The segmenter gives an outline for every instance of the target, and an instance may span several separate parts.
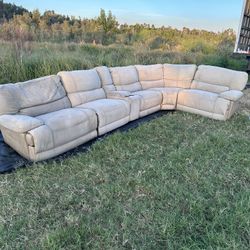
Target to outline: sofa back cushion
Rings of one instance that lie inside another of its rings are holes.
[[[219,67],[202,65],[200,66],[199,66],[194,78],[194,80],[191,87],[197,89],[208,91],[212,92],[219,93],[232,89],[233,90],[243,90],[245,87],[247,83],[248,79],[248,74],[244,72],[241,72],[223,68]]]
[[[98,74],[95,68],[90,70],[84,70],[59,72],[58,74],[61,78],[65,89],[73,107],[89,102],[100,99],[102,99],[106,98],[105,92],[101,86],[101,82]]]
[[[197,67],[196,65],[192,65],[170,64],[165,64],[163,65],[164,79],[165,87],[173,87],[186,88],[190,88],[192,82],[194,78],[195,73],[197,69]]]
[[[124,67],[116,67],[110,68],[110,71],[112,76],[113,82],[116,88],[116,90],[121,91],[128,91],[133,92],[137,91],[142,90],[141,84],[139,83],[139,79],[137,71],[135,67],[136,66],[126,66]]]
[[[21,114],[31,116],[35,116],[40,115],[51,112],[57,111],[62,109],[71,107],[70,103],[66,95],[66,93],[62,85],[58,76],[53,75],[15,84],[8,84],[0,86],[0,115],[7,114]]]
[[[139,80],[141,84],[143,89],[155,88],[159,88],[164,87],[163,70],[163,65],[161,64],[156,64],[154,65],[136,65],[136,68],[139,76]]]
[[[101,67],[97,67],[96,69],[101,80],[102,87],[106,93],[113,91],[117,90],[116,89],[113,83],[112,77],[110,71],[108,67],[104,66],[99,66]]]
[[[0,85],[0,115],[10,114],[14,114],[18,113],[19,109],[19,103],[17,99],[16,98],[16,91],[15,84],[2,84],[4,85]]]

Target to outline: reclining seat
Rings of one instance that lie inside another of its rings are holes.
[[[97,120],[94,112],[86,109],[81,110],[72,108],[68,98],[58,76],[48,76],[45,77],[17,84],[8,84],[0,86],[0,126],[5,142],[18,152],[22,156],[30,160],[37,161],[47,159],[53,157],[71,149],[97,136],[96,127],[97,129]]]
[[[176,109],[178,93],[181,88],[190,88],[191,83],[194,77],[196,69],[196,65],[182,65],[164,64],[166,65],[159,64],[154,65],[138,65],[136,66],[139,76],[139,80],[141,84],[143,89],[151,90],[160,92],[163,97],[161,108],[163,110],[174,110]]]
[[[127,101],[130,105],[130,121],[132,121],[138,119],[140,115],[140,96],[134,95],[131,93],[127,91],[116,91],[116,89],[113,83],[112,77],[110,73],[109,68],[105,66],[101,66],[96,68],[102,84],[102,88],[103,88],[107,96],[107,98],[114,99],[118,99]]]
[[[165,92],[163,92],[164,99],[163,106],[164,109],[176,109],[178,96],[180,90],[185,89],[189,89],[194,78],[196,70],[197,70],[197,66],[192,64],[184,64],[186,65],[178,64],[164,64],[163,67],[164,80]]]
[[[142,89],[145,90],[156,91],[162,94],[162,99],[161,108],[162,110],[175,109],[178,90],[177,88],[167,88],[165,87],[164,78],[163,65],[161,64],[156,64],[154,65],[136,65],[136,68],[139,76],[139,80],[142,86]]]
[[[161,93],[158,93],[154,91],[147,90],[143,90],[141,85],[139,81],[138,74],[135,66],[127,66],[123,67],[115,67],[109,69],[111,74],[112,80],[112,86],[114,87],[108,86],[113,90],[109,89],[108,91],[112,91],[114,92],[108,95],[115,96],[116,94],[124,97],[135,96],[140,99],[139,117],[142,117],[160,110],[160,106],[162,101],[162,97]]]
[[[226,120],[230,118],[234,113],[237,109],[240,98],[243,96],[242,90],[244,89],[248,80],[248,76],[247,73],[222,68],[218,67],[201,65],[196,73],[190,89],[180,91],[178,98],[178,102],[177,109],[198,114],[215,119],[222,120]]]
[[[129,122],[130,108],[129,103],[123,100],[108,99],[101,85],[100,78],[95,68],[90,70],[84,70],[59,72],[58,74],[61,78],[65,89],[71,103],[73,107],[77,108],[77,110],[88,109],[93,110],[97,114],[98,120],[98,134],[102,135],[123,125]]]

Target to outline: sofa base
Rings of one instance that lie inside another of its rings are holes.
[[[151,90],[156,91],[157,91],[161,93],[163,98],[161,108],[163,110],[172,110],[176,109],[177,100],[180,89],[181,90],[180,88],[168,87],[164,87],[160,88],[154,88]]]
[[[199,115],[213,119],[218,120],[224,121],[228,119],[224,116],[224,115],[212,113],[205,111],[189,107],[181,105],[177,105],[177,110],[183,111]]]
[[[98,128],[98,135],[100,136],[105,134],[126,124],[130,121],[130,117],[128,116],[126,117],[121,119],[105,126],[100,128]]]
[[[225,100],[228,101],[227,109],[223,112],[225,114],[220,114],[212,112],[210,112],[199,109],[194,108],[179,104],[177,104],[177,108],[175,109],[183,111],[200,115],[207,117],[212,119],[225,121],[231,118],[236,111],[238,110],[239,106],[239,101],[231,101]],[[221,100],[222,100],[222,98],[218,98]]]
[[[4,141],[4,142],[12,148],[22,156],[27,159],[28,159],[29,153],[28,146],[26,142],[26,134],[22,133],[18,133],[3,127],[1,127],[2,137],[3,135]]]
[[[97,131],[95,130],[81,137],[69,142],[57,147],[43,152],[37,153],[35,151],[35,147],[29,146],[28,145],[26,141],[26,134],[22,133],[17,133],[4,128],[1,128],[1,130],[4,140],[5,143],[11,147],[18,153],[23,157],[34,162],[48,159],[54,157],[74,148],[96,137],[97,137]]]
[[[176,109],[176,105],[165,104],[161,106],[161,110],[175,110]]]
[[[35,161],[40,161],[52,158],[68,151],[97,137],[97,131],[93,131],[83,136],[65,144],[57,147],[50,150],[39,153],[35,153],[35,148],[29,146],[29,155],[28,159],[37,162]]]
[[[158,106],[156,106],[154,107],[140,112],[140,118],[148,115],[158,111],[162,108],[161,107],[160,105]]]
[[[133,121],[139,118],[140,110],[140,101],[141,97],[136,95],[132,95],[128,97],[124,100],[129,100],[130,104],[131,111],[130,112],[130,121]]]

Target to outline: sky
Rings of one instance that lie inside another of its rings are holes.
[[[222,31],[229,28],[232,28],[237,31],[240,19],[243,3],[244,0],[121,0],[63,0],[12,0],[11,2],[17,5],[21,5],[25,8],[31,11],[38,8],[42,13],[46,10],[53,10],[57,13],[84,18],[93,18],[98,16],[101,8],[107,11],[110,9],[120,23],[125,23],[129,24],[142,23],[154,24],[156,27],[165,26],[171,26],[175,28],[181,29],[184,27],[210,30],[211,31]],[[3,1],[6,2],[10,2],[8,0]]]

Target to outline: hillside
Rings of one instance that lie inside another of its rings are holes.
[[[29,11],[21,6],[18,6],[14,4],[8,3],[4,3],[3,0],[0,0],[0,22],[3,22],[4,20],[8,20],[12,19],[14,15],[21,15],[26,12],[28,12]]]

